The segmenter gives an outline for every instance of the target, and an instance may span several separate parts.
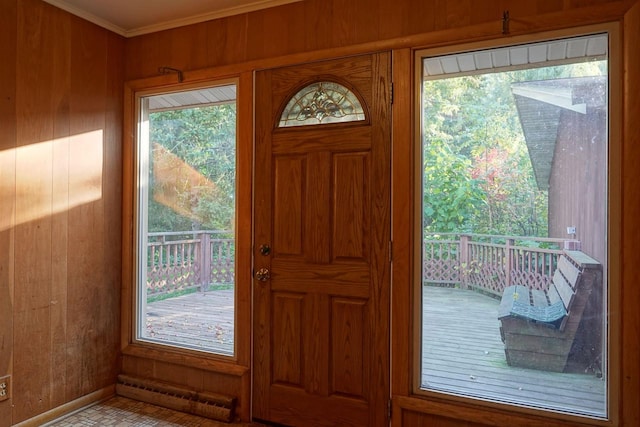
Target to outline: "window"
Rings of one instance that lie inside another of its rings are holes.
[[[235,303],[236,112],[236,88],[235,83],[178,92],[152,94],[139,97],[139,128],[137,148],[137,178],[138,182],[137,205],[137,294],[135,339],[142,341],[226,355],[234,355]]]
[[[422,232],[420,262],[421,332],[419,390],[598,418],[607,418],[607,322],[608,34],[594,35],[438,56],[420,55],[422,178],[420,212]]]

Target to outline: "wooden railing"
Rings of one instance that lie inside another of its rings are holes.
[[[225,285],[233,284],[234,280],[235,241],[232,237],[234,233],[227,231],[198,231],[196,232],[178,232],[148,233],[147,268],[147,296],[169,293],[195,288],[205,292],[212,285],[221,284]]]
[[[542,290],[547,288],[556,268],[558,256],[565,249],[579,249],[579,241],[570,239],[486,235],[474,234],[429,234],[424,238],[423,249],[422,278],[424,284],[444,284],[459,285],[465,288],[475,288],[499,296],[505,287],[516,284]]]

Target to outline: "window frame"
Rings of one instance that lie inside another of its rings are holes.
[[[233,378],[234,383],[248,375],[251,361],[251,313],[250,309],[251,281],[251,224],[253,140],[253,76],[250,70],[235,70],[228,74],[223,70],[209,70],[194,77],[185,76],[184,82],[178,82],[175,75],[158,76],[126,82],[124,90],[123,155],[123,216],[121,331],[120,346],[125,367],[137,359],[147,360],[143,363],[160,363],[207,371],[214,375],[224,374],[224,378]],[[185,91],[214,86],[223,86],[229,84],[236,85],[236,215],[234,220],[236,245],[235,262],[235,303],[234,355],[228,355],[164,345],[135,339],[137,326],[136,311],[138,305],[137,294],[138,236],[137,211],[138,207],[137,176],[137,135],[140,115],[138,98],[163,93]]]
[[[414,110],[412,127],[413,187],[412,199],[413,213],[412,229],[410,289],[411,311],[410,358],[411,362],[410,387],[410,396],[426,401],[435,401],[457,405],[462,404],[513,412],[518,414],[540,416],[557,420],[605,426],[617,425],[619,409],[620,355],[621,265],[615,249],[620,247],[621,237],[620,225],[622,216],[621,189],[621,168],[622,100],[621,37],[618,23],[609,23],[512,37],[440,47],[412,50],[413,84],[412,106]],[[422,265],[422,142],[421,109],[422,62],[424,58],[448,55],[473,51],[486,50],[563,38],[577,37],[606,32],[609,41],[608,62],[608,121],[607,222],[607,286],[603,304],[607,309],[605,315],[607,319],[606,329],[607,359],[606,418],[598,418],[487,400],[451,394],[422,388],[421,348],[422,344]]]
[[[141,158],[148,158],[151,150],[149,136],[150,132],[148,107],[150,98],[156,96],[174,94],[204,89],[228,86],[235,86],[238,93],[238,79],[225,79],[196,84],[182,85],[176,88],[140,91],[135,94],[135,116],[137,121],[136,132],[134,136],[134,169],[134,208],[133,212],[134,232],[134,273],[132,294],[133,298],[132,321],[132,343],[162,349],[170,349],[174,351],[198,354],[232,360],[236,360],[237,310],[237,291],[236,286],[237,258],[234,257],[234,348],[231,354],[217,352],[211,349],[199,349],[183,345],[172,341],[164,342],[143,337],[141,333],[142,323],[146,318],[142,313],[146,306],[146,302],[141,299],[141,280],[147,276],[142,267],[146,262],[146,252],[142,255],[142,246],[147,243],[141,238],[148,235],[148,216],[149,190],[142,184],[148,180],[150,166],[149,162],[141,162]],[[236,134],[235,146],[236,152],[235,169],[239,168],[237,153],[239,144],[238,101],[237,96],[234,102],[236,106],[236,118],[235,122]],[[238,200],[235,196],[234,219],[234,240],[236,240]],[[235,185],[235,195],[238,191],[238,181]]]

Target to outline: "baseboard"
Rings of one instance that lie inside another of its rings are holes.
[[[100,402],[115,396],[115,384],[114,384],[86,395],[67,403],[52,409],[46,412],[24,421],[14,425],[13,427],[43,427],[52,422]]]

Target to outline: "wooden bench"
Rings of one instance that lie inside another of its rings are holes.
[[[507,363],[513,366],[559,372],[564,371],[586,307],[593,291],[602,287],[602,269],[600,264],[580,251],[564,251],[558,260],[558,264],[551,283],[546,291],[531,289],[524,286],[509,286],[504,290],[498,312],[498,317],[501,323],[500,332],[504,343]],[[597,341],[602,331],[594,331],[592,338],[588,336],[582,338],[582,346],[585,339]],[[599,342],[594,342],[587,345],[600,348]]]

